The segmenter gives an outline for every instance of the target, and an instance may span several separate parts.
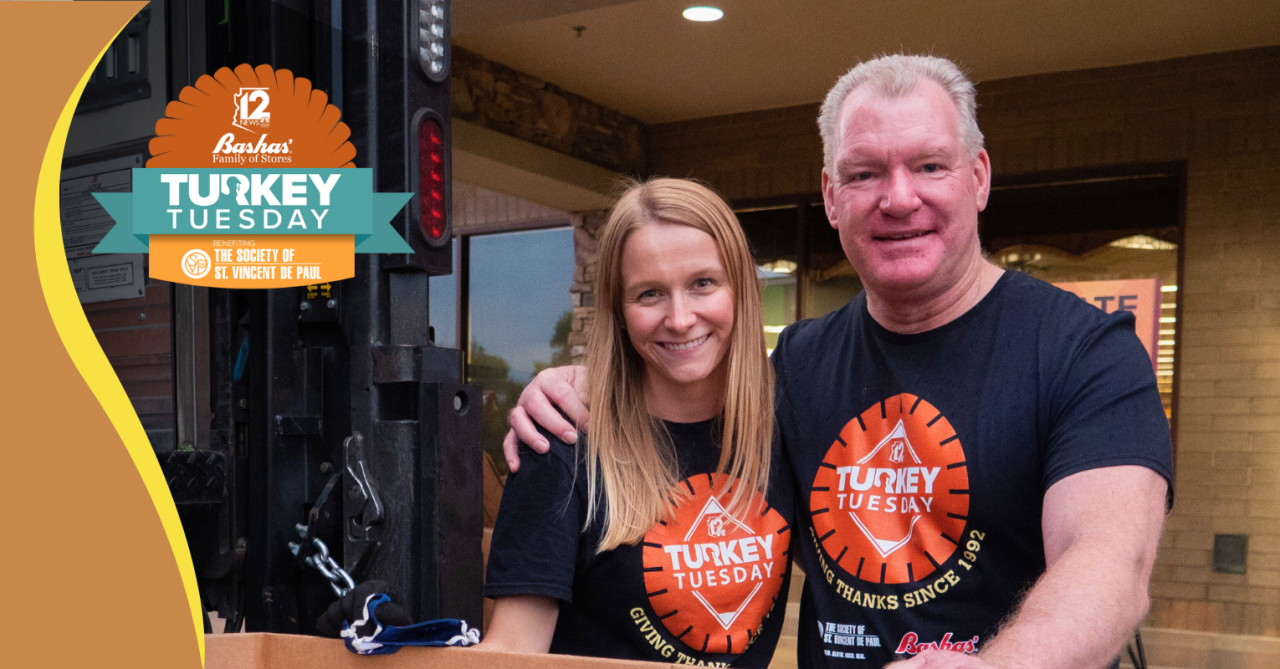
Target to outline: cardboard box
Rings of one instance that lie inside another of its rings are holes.
[[[467,648],[429,648],[407,647],[392,655],[358,656],[348,651],[340,640],[298,635],[255,633],[233,634],[206,635],[206,669],[518,669],[549,669],[553,667],[572,669],[650,669],[662,663],[628,661],[545,654],[533,655],[491,652]]]

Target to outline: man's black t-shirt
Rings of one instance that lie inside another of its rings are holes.
[[[551,647],[552,653],[726,666],[766,667],[772,657],[784,617],[789,572],[793,492],[789,473],[775,447],[768,503],[745,518],[733,518],[720,505],[729,503],[728,476],[714,473],[719,460],[719,419],[691,424],[665,423],[678,460],[681,496],[676,509],[647,532],[642,542],[599,553],[601,514],[585,523],[588,498],[585,463],[578,450],[548,435],[551,451],[542,456],[522,446],[520,470],[508,477],[492,539],[484,596],[540,595],[560,599],[560,610]]]
[[[928,332],[905,336],[886,330],[869,316],[862,293],[837,312],[787,328],[773,356],[778,376],[778,422],[798,492],[796,540],[809,585],[801,602],[799,666],[877,667],[933,647],[976,653],[1045,568],[1041,516],[1045,490],[1066,476],[1093,468],[1121,465],[1147,466],[1171,481],[1171,444],[1150,358],[1134,334],[1131,313],[1106,314],[1073,295],[1017,272],[1006,273],[978,305],[953,322]]]

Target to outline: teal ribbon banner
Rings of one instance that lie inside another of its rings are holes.
[[[148,236],[155,234],[196,234],[226,236],[257,235],[354,235],[355,253],[413,253],[411,246],[388,224],[414,194],[410,193],[375,193],[372,187],[372,170],[368,168],[325,169],[265,168],[252,170],[149,168],[133,170],[133,193],[94,193],[95,197],[116,223],[95,249],[94,253],[148,253]]]

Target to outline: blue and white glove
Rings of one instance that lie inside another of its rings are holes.
[[[454,619],[444,619],[411,624],[411,619],[403,607],[393,601],[387,583],[380,581],[368,581],[360,584],[333,604],[317,621],[317,631],[326,636],[340,636],[349,650],[360,655],[388,654],[396,652],[401,646],[466,646],[480,643],[479,629],[469,628],[465,621]]]

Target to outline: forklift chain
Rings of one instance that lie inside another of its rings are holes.
[[[311,541],[314,553],[305,558],[304,563],[318,571],[329,582],[329,586],[338,597],[344,596],[356,586],[350,574],[341,567],[330,555],[327,545],[322,540],[313,537]],[[295,556],[303,549],[301,544],[291,541],[288,546]],[[307,532],[307,526],[299,523],[296,527],[300,535],[305,539]]]

